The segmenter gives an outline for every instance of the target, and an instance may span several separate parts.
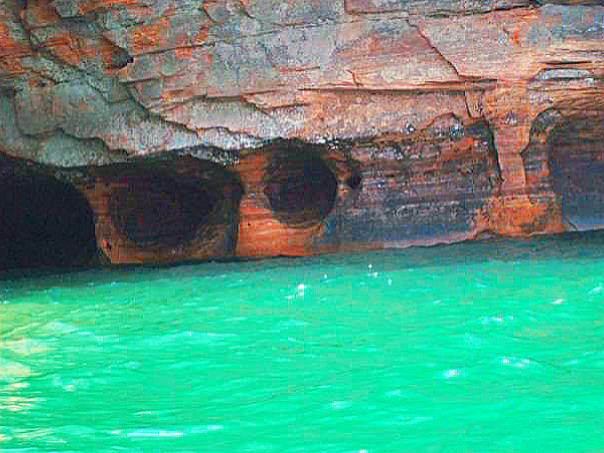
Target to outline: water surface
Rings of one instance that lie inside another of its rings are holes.
[[[0,282],[0,451],[143,452],[272,452],[527,451],[603,451],[604,440],[604,235],[591,234],[529,241],[493,241],[368,254],[236,263],[210,263],[169,268],[134,268],[34,275],[6,274]]]

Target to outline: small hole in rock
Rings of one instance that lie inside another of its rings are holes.
[[[354,173],[354,174],[347,178],[345,182],[347,186],[353,190],[355,190],[359,188],[361,184],[362,180],[362,178],[358,173]]]

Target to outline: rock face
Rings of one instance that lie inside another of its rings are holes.
[[[446,242],[495,235],[521,236],[604,226],[604,7],[601,1],[457,0],[179,0],[0,0],[0,268],[54,264],[78,264],[96,256],[109,263],[169,262],[196,259],[311,254]]]

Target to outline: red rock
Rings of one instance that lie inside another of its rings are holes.
[[[135,3],[129,0],[30,0],[23,6],[7,2],[0,7],[0,153],[68,167],[168,152],[162,164],[134,160],[107,167],[79,169],[37,168],[78,188],[95,214],[97,247],[110,263],[163,262],[224,256],[312,255],[317,253],[447,242],[492,234],[523,236],[604,226],[604,154],[600,124],[604,123],[604,7],[585,0],[531,6],[528,1],[388,0],[291,1],[284,4],[273,0]],[[201,212],[217,199],[218,211],[188,218],[189,198]],[[136,206],[170,219],[134,215]],[[196,225],[185,228],[176,218]]]

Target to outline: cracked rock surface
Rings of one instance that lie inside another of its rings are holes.
[[[490,234],[518,236],[596,228],[604,224],[604,182],[599,163],[604,159],[604,8],[601,1],[457,0],[197,0],[0,0],[0,154],[46,165],[51,173],[76,171],[80,176],[66,177],[97,207],[106,189],[90,187],[95,167],[126,163],[145,156],[189,156],[219,165],[240,182],[242,192],[233,208],[238,240],[230,238],[229,253],[245,256],[316,253],[321,250],[376,248],[472,238]],[[279,214],[273,206],[305,206],[309,200],[295,197],[308,184],[338,180],[330,210],[315,224],[287,225],[286,218],[308,218],[300,213]],[[305,180],[301,175],[319,166],[300,158],[305,152],[324,163],[334,177]],[[114,262],[127,262],[134,245],[114,239],[124,249],[103,252]],[[275,162],[286,162],[289,149],[294,163],[290,170],[297,187],[280,187],[288,180]],[[127,184],[116,176],[114,181],[104,172],[102,187],[107,189]],[[97,245],[103,244],[98,219],[112,215],[97,213]],[[191,246],[182,246],[176,255],[184,260]],[[170,261],[167,245],[165,255],[149,254],[161,261]]]

